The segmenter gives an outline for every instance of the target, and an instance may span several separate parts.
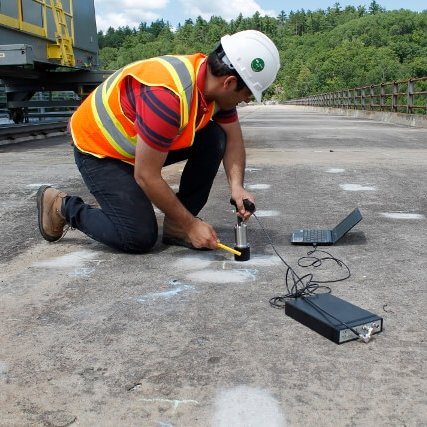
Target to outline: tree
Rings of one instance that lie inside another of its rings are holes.
[[[377,14],[385,11],[385,9],[380,6],[375,0],[373,0],[370,4],[368,9],[370,14]]]
[[[141,23],[137,30],[127,27],[111,28],[105,33],[99,31],[100,57],[104,68],[115,69],[132,61],[170,53],[187,54],[199,51],[207,54],[214,48],[222,35],[248,29],[259,29],[272,38],[279,50],[282,66],[273,85],[266,92],[266,96],[281,100],[376,83],[383,81],[400,80],[427,75],[427,44],[425,35],[427,26],[427,12],[417,13],[402,9],[398,11],[386,11],[373,0],[368,13],[364,7],[346,6],[343,10],[337,2],[331,9],[311,11],[302,9],[290,12],[288,17],[283,10],[277,17],[261,16],[259,12],[245,19],[241,13],[229,23],[220,17],[212,16],[208,22],[199,16],[195,21],[188,19],[173,32],[167,22],[159,20],[149,25]]]
[[[113,47],[104,47],[100,52],[100,56],[99,54],[102,69],[113,69],[118,67],[111,66],[113,65],[117,57],[118,49]]]
[[[162,19],[152,22],[152,23],[148,30],[151,33],[156,37],[166,28],[168,28],[170,31],[170,24]]]
[[[285,11],[282,10],[278,16],[277,19],[280,23],[284,24],[286,20],[287,16],[285,12]]]

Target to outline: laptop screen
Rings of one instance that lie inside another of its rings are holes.
[[[361,211],[357,208],[356,208],[342,221],[333,229],[333,233],[336,240],[340,239],[340,238],[359,222],[362,218]]]

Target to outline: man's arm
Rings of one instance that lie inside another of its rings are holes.
[[[217,236],[212,226],[194,217],[184,206],[179,200],[171,188],[163,178],[161,172],[164,163],[168,153],[156,150],[148,145],[138,136],[136,149],[134,177],[136,181],[153,203],[168,217],[182,228],[188,235],[194,247],[207,247],[213,249],[217,249]]]
[[[244,220],[246,220],[250,217],[251,212],[245,210],[243,203],[243,199],[248,199],[254,203],[256,202],[252,194],[246,191],[243,186],[246,162],[246,153],[244,145],[242,133],[239,121],[237,121],[230,123],[218,123],[226,133],[227,143],[223,161],[224,167],[230,186],[231,196],[236,202],[238,211]]]

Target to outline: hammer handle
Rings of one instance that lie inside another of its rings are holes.
[[[255,205],[248,199],[243,199],[243,203],[245,210],[250,211],[248,212],[254,213],[256,209]],[[237,210],[237,205],[235,200],[231,198],[230,201],[230,202]]]

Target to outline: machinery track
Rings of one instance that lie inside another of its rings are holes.
[[[6,144],[41,138],[45,138],[51,136],[55,136],[59,134],[64,134],[67,130],[67,121],[58,121],[54,122],[48,122],[40,123],[4,125],[0,126],[0,145],[4,145]]]

